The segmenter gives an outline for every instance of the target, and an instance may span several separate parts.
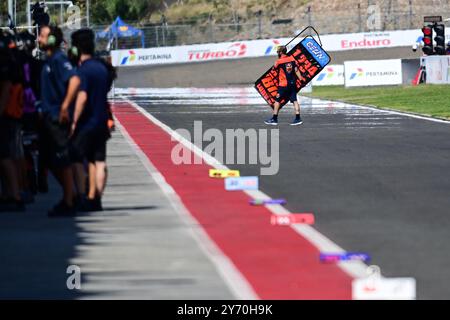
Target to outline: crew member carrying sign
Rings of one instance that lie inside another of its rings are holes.
[[[284,99],[288,100],[294,104],[295,114],[295,118],[291,125],[296,125],[303,124],[300,115],[300,106],[297,100],[297,88],[296,84],[297,80],[302,78],[297,66],[296,60],[291,56],[287,56],[287,50],[285,46],[279,46],[277,49],[278,59],[273,66],[277,70],[278,78],[277,94],[275,100],[272,118],[265,121],[266,124],[271,125],[278,125],[278,113],[280,109],[280,102]]]
[[[278,55],[278,59],[275,64],[260,77],[255,83],[255,89],[273,110],[273,117],[264,122],[269,125],[278,125],[278,112],[288,101],[293,102],[296,116],[291,125],[297,125],[302,124],[302,120],[300,116],[300,107],[297,98],[297,93],[310,82],[322,71],[325,66],[329,64],[331,59],[327,52],[323,50],[319,35],[313,27],[309,26],[302,31],[284,46],[278,47],[277,51]],[[287,52],[287,46],[296,40],[306,29],[310,29],[315,32],[320,43],[316,42],[313,37],[308,35],[295,45]]]

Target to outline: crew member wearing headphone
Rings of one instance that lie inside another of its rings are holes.
[[[110,135],[108,126],[109,110],[107,95],[112,85],[112,79],[106,63],[95,57],[95,34],[93,30],[85,28],[76,31],[71,35],[72,46],[69,51],[71,56],[78,61],[78,73],[82,82],[76,100],[71,131],[73,135],[71,143],[74,163],[82,164],[87,160],[89,170],[89,186],[80,188],[88,190],[85,200],[80,208],[81,211],[103,211],[101,200],[107,179],[106,156],[106,145]]]
[[[62,200],[49,211],[49,217],[60,216],[73,216],[75,213],[75,208],[73,202],[73,181],[69,151],[69,141],[70,125],[69,108],[75,99],[80,83],[80,79],[67,57],[60,48],[63,41],[63,34],[60,28],[53,26],[43,26],[40,30],[39,38],[38,39],[40,48],[45,52],[47,59],[43,67],[41,74],[41,111],[43,115],[44,130],[43,144],[46,148],[45,157],[50,168],[61,185],[64,195]]]

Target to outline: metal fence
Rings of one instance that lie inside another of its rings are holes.
[[[295,19],[278,22],[274,20],[261,18],[245,23],[218,24],[211,21],[196,24],[182,25],[173,25],[169,23],[150,26],[141,26],[131,23],[130,24],[142,30],[145,35],[145,47],[156,47],[195,44],[245,40],[262,39],[293,36],[300,30],[309,25],[313,26],[322,34],[398,30],[421,28],[423,24],[423,15],[441,15],[445,18],[450,16],[450,8],[441,8],[436,11],[427,7],[417,15],[415,11],[421,8],[407,8],[401,11],[381,11],[378,28],[371,28],[371,17],[367,15],[367,8],[360,7],[350,13],[348,10],[329,13],[308,11]],[[117,49],[141,48],[140,38],[124,38],[117,41]],[[93,26],[96,31],[103,30],[107,26]],[[106,45],[106,41],[100,41],[99,44]]]

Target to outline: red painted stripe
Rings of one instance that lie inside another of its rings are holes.
[[[116,103],[113,108],[115,116],[126,129],[135,142],[177,193],[188,210],[198,221],[210,237],[231,260],[252,286],[261,299],[351,299],[351,278],[336,265],[322,264],[319,260],[319,251],[309,242],[290,228],[272,226],[270,222],[271,212],[263,206],[250,206],[248,196],[242,191],[225,192],[223,180],[209,178],[208,174],[211,167],[207,164],[195,165],[174,165],[171,160],[171,150],[175,144],[167,133],[139,112],[130,104]]]

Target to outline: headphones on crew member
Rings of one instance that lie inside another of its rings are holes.
[[[86,43],[86,40],[90,42],[95,43],[95,39],[95,35],[92,29],[91,29],[86,28],[75,31],[71,36],[72,44],[69,50],[72,57],[78,58],[80,55],[80,51],[78,47],[79,43],[81,42]]]
[[[54,48],[60,45],[63,39],[62,38],[62,32],[59,36],[62,39],[58,39],[58,38],[59,37],[55,34],[58,33],[57,27],[50,25],[48,27],[50,31],[47,40],[47,46]],[[61,32],[60,30],[59,32]],[[59,44],[58,42],[59,40]]]
[[[50,46],[54,47],[56,44],[56,37],[52,34],[51,34],[48,36],[47,45]]]
[[[71,55],[75,56],[73,57],[78,57],[79,53],[79,51],[77,47],[75,46],[71,46],[69,50],[70,50]]]

